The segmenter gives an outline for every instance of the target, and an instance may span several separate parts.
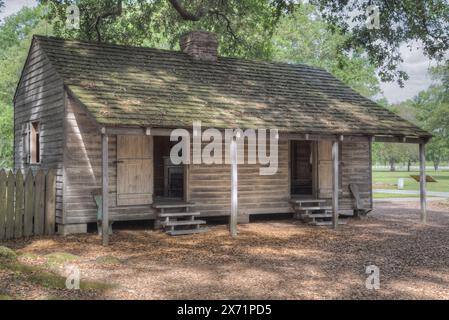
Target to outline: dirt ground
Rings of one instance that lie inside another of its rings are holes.
[[[0,297],[15,299],[276,299],[449,299],[449,203],[429,203],[429,222],[426,226],[419,224],[418,202],[376,203],[376,209],[366,219],[352,220],[335,231],[326,227],[312,227],[291,219],[262,221],[240,226],[237,240],[230,239],[226,224],[213,226],[207,234],[173,237],[151,230],[118,230],[112,237],[109,248],[102,247],[98,236],[94,234],[77,236],[44,238],[0,243],[16,251],[18,267],[3,266],[0,270]],[[80,267],[82,281],[93,282],[79,290],[63,289],[65,281],[55,281],[39,274],[48,271],[53,275],[64,276],[67,263]],[[366,290],[366,268],[371,264],[380,268],[380,290]]]

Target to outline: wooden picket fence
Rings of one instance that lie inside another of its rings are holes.
[[[25,177],[21,171],[16,172],[1,170],[0,173],[0,240],[4,240],[16,238],[27,237],[35,235],[51,235],[55,233],[56,201],[56,173],[53,169],[47,172],[39,169],[35,174],[29,169]]]

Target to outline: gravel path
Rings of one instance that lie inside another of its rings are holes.
[[[75,293],[60,289],[60,294],[67,298],[130,299],[315,299],[449,299],[449,203],[429,202],[429,223],[425,226],[418,224],[419,214],[416,202],[404,203],[376,203],[377,208],[364,220],[353,220],[336,231],[323,227],[312,227],[293,220],[262,221],[240,226],[238,239],[232,241],[225,225],[212,226],[210,232],[196,236],[170,237],[158,232],[147,230],[123,230],[115,233],[110,247],[104,249],[96,235],[44,238],[28,241],[17,241],[4,244],[25,256],[36,257],[23,263],[42,264],[42,256],[54,252],[66,252],[81,257],[72,263],[81,267],[81,278],[116,284],[114,288],[97,292]],[[374,264],[380,268],[380,290],[369,290],[365,289],[365,267]],[[19,290],[10,294],[19,298],[37,298],[27,295],[27,290]],[[0,272],[0,290],[2,281]],[[52,297],[58,293],[51,292]]]

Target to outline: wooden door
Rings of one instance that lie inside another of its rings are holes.
[[[323,140],[318,142],[318,162],[317,174],[318,176],[318,198],[332,198],[332,177],[333,173],[332,168],[333,168],[332,161],[332,141]]]
[[[312,193],[312,150],[312,145],[310,141],[293,141],[292,146],[292,194],[311,195]]]
[[[153,142],[152,137],[144,136],[137,136],[126,135],[117,137],[117,206],[138,205],[147,205],[153,203]]]

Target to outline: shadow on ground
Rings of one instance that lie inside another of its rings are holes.
[[[82,278],[116,285],[109,289],[84,297],[78,294],[76,298],[161,299],[344,299],[449,299],[449,209],[443,205],[429,208],[429,225],[419,225],[419,211],[413,203],[379,204],[367,219],[353,221],[337,230],[308,226],[291,219],[261,221],[239,226],[239,235],[237,239],[230,238],[226,225],[213,225],[207,234],[178,237],[170,237],[160,232],[149,230],[148,226],[142,229],[120,230],[111,237],[111,246],[105,248],[101,246],[99,237],[94,234],[76,236],[44,238],[5,243],[21,255],[35,255],[31,263],[39,264],[39,258],[54,252],[67,252],[80,258],[72,263],[80,267]],[[368,264],[380,267],[381,290],[367,290],[365,286],[366,275],[365,271]],[[26,294],[18,294],[18,298],[27,298]]]

